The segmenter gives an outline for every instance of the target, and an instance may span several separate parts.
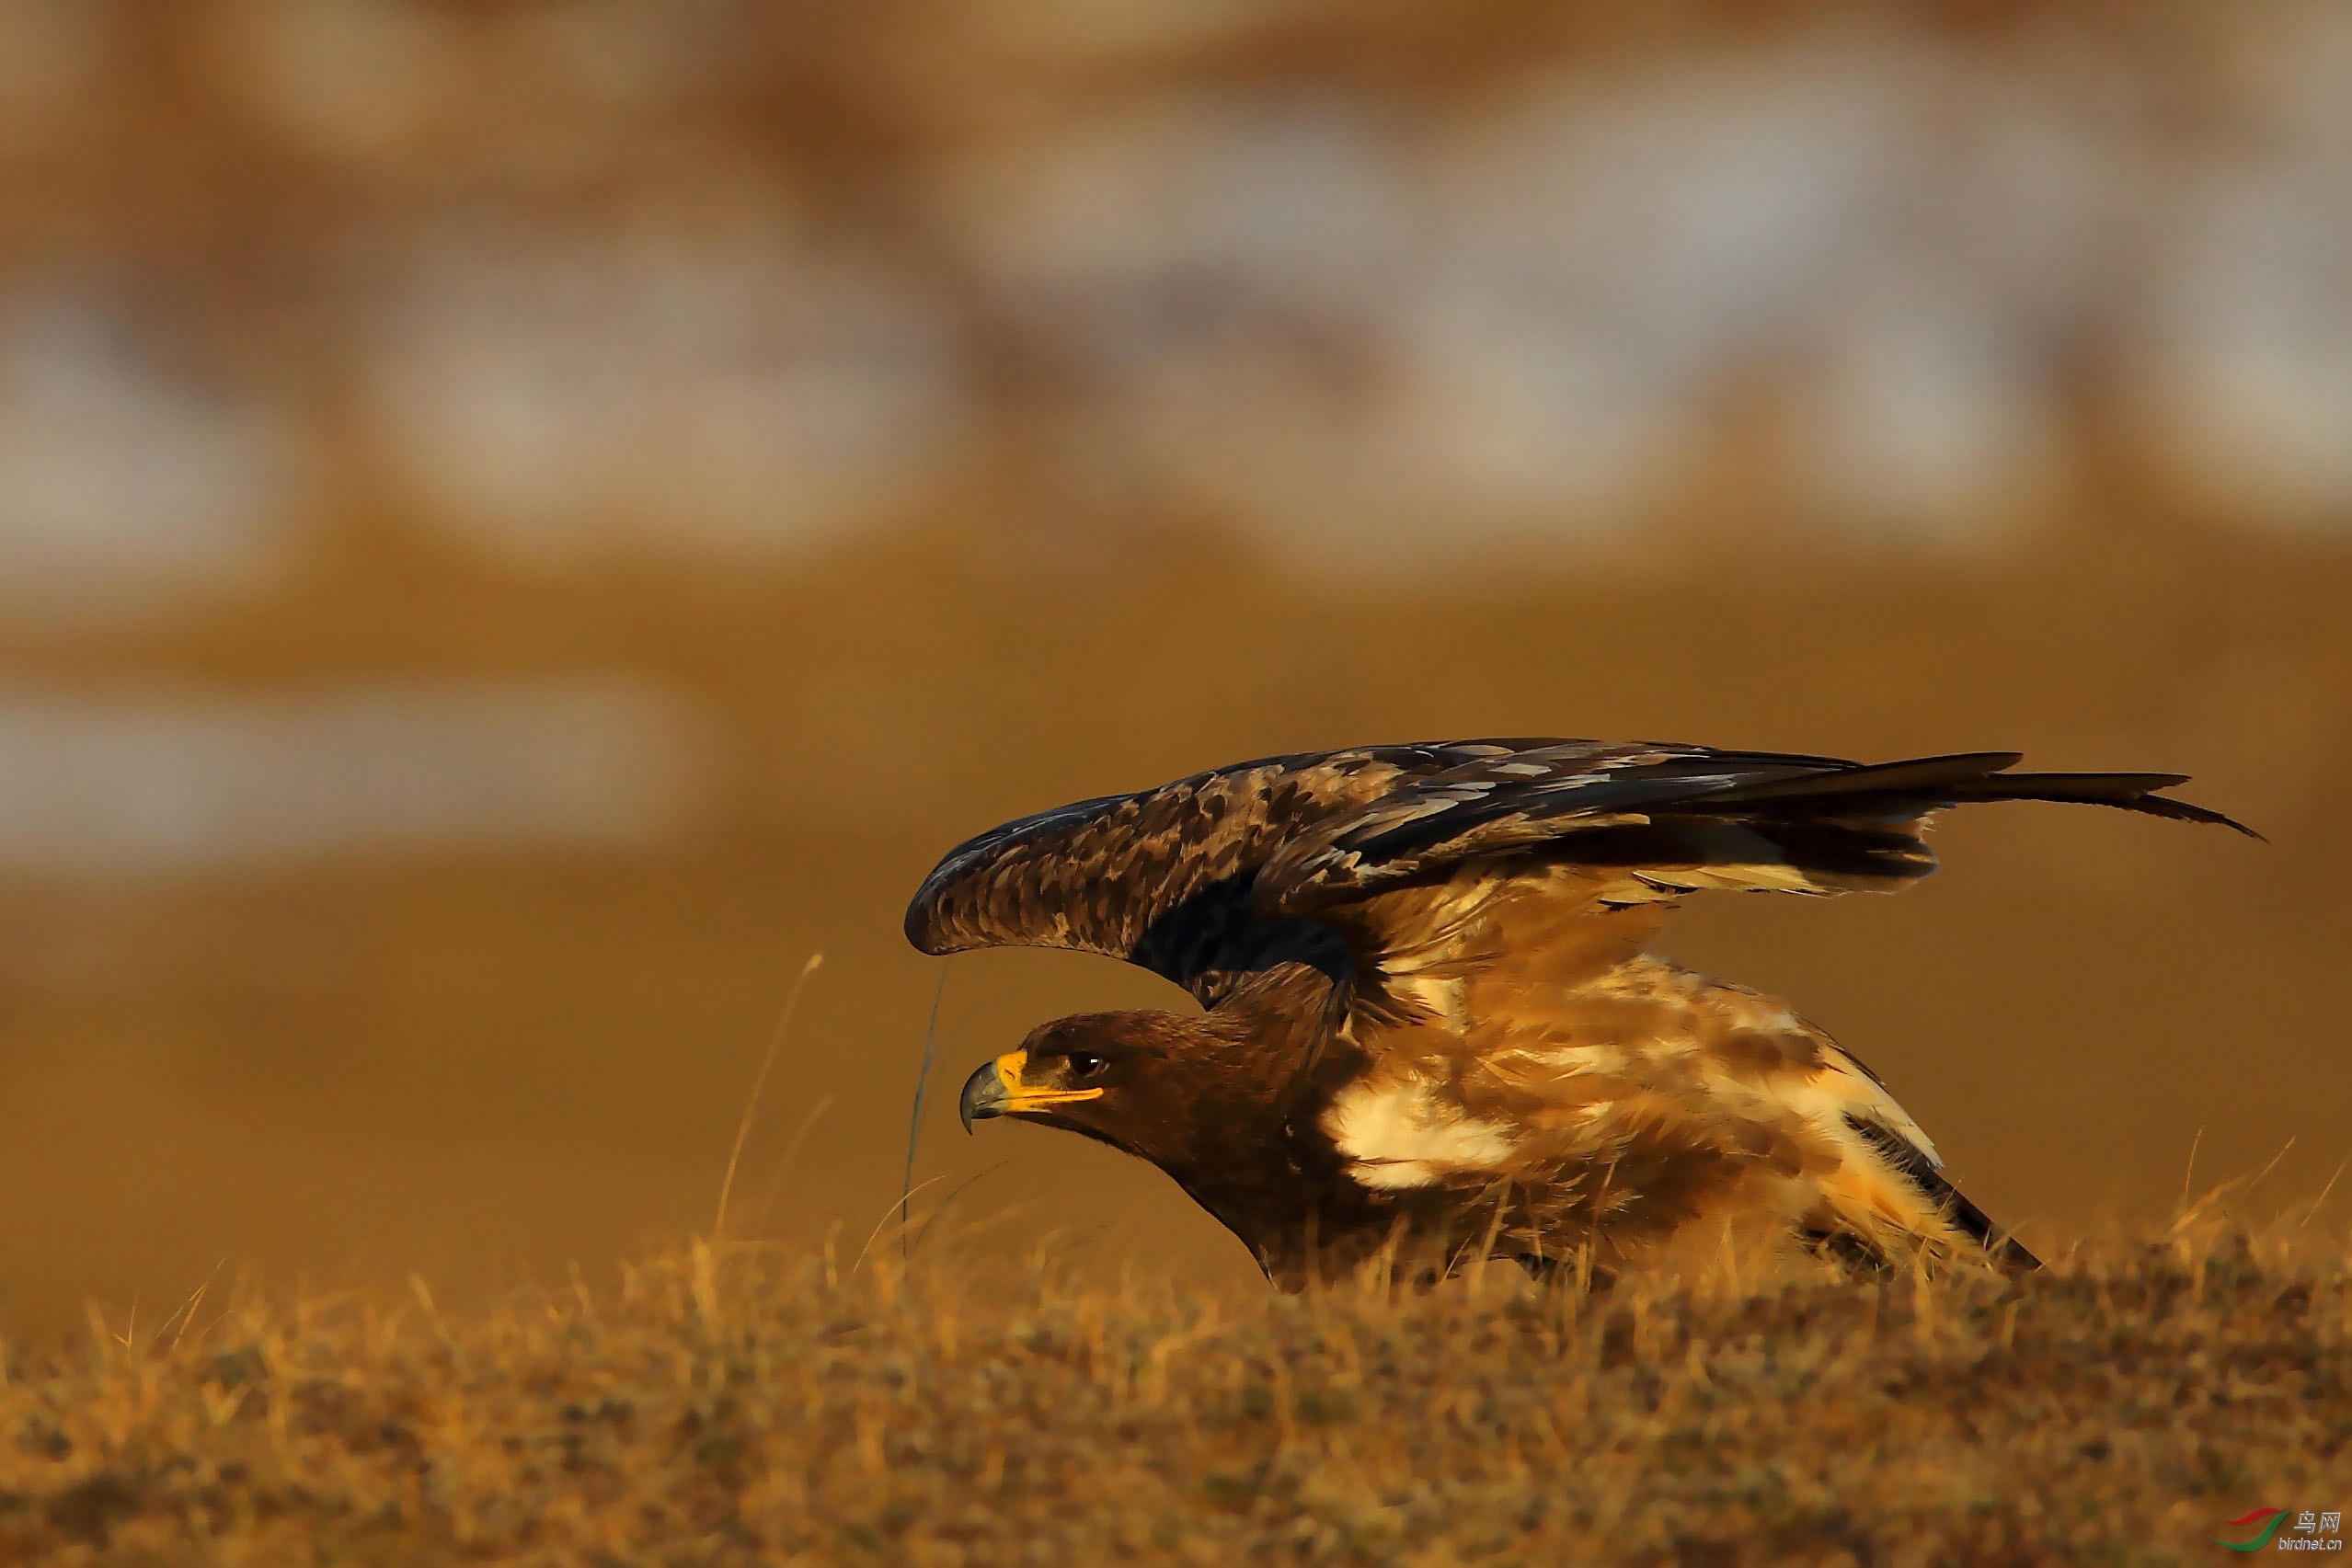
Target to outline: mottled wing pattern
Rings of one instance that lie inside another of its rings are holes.
[[[1148,792],[1088,800],[1006,824],[952,850],[922,886],[906,916],[909,940],[927,954],[1007,944],[1060,947],[1122,957],[1165,975],[1212,1004],[1242,973],[1294,958],[1339,975],[1381,967],[1390,946],[1371,908],[1334,921],[1335,907],[1490,865],[1517,876],[1551,864],[1612,872],[1617,901],[1651,901],[1700,887],[1817,892],[1901,885],[1934,868],[1918,829],[1928,813],[1966,801],[2009,798],[2093,802],[2165,816],[2238,826],[2217,814],[2156,795],[2178,775],[2008,773],[2016,753],[1970,754],[1868,766],[1825,757],[1720,750],[1687,745],[1544,739],[1497,739],[1376,747],[1258,760],[1192,776]]]
[[[1258,872],[1284,843],[1428,775],[1543,741],[1499,740],[1384,746],[1260,759],[1190,776],[1152,790],[1087,800],[1006,823],[950,850],[918,890],[906,913],[905,933],[920,952],[944,954],[992,945],[1034,945],[1102,954],[1139,963],[1214,1003],[1238,972],[1262,967],[1279,954],[1329,965],[1330,932],[1263,917],[1253,897]]]

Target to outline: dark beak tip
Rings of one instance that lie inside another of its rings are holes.
[[[996,1114],[991,1094],[999,1089],[993,1062],[983,1065],[966,1080],[958,1097],[958,1118],[967,1135],[971,1133],[974,1121]]]

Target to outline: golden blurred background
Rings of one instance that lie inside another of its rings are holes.
[[[86,1297],[160,1318],[210,1276],[338,1286],[426,1276],[445,1302],[707,1228],[747,1093],[794,974],[823,951],[746,1150],[730,1230],[857,1249],[891,1210],[937,968],[900,938],[903,900],[947,846],[1006,817],[1268,751],[1492,733],[1669,738],[1863,756],[2014,747],[2043,767],[2180,770],[2271,843],[2108,813],[2023,805],[1948,822],[1945,874],[1900,899],[1702,899],[1678,926],[1678,955],[1792,998],[1886,1073],[1981,1203],[2042,1246],[2172,1208],[2185,1187],[2279,1161],[2264,1191],[2313,1196],[2352,1148],[2352,1059],[2339,1003],[2352,837],[2332,797],[2352,758],[2352,13],[2328,0],[1857,6],[1167,0],[0,0],[0,1324],[21,1338],[74,1325]],[[1152,1172],[1069,1137],[953,1122],[960,1076],[1048,1015],[1176,995],[1107,960],[998,952],[952,960],[916,1173],[981,1238],[1128,1267],[1244,1277],[1241,1252]]]

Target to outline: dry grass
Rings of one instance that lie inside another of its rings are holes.
[[[1052,1270],[865,1267],[841,1279],[817,1256],[699,1244],[625,1271],[616,1288],[524,1293],[463,1321],[416,1299],[245,1303],[209,1326],[109,1331],[47,1360],[15,1357],[0,1397],[0,1561],[52,1562],[1199,1563],[2214,1562],[2205,1533],[2257,1505],[2336,1507],[2352,1501],[2352,1278],[2339,1250],[2231,1235],[2163,1239],[2074,1257],[2036,1278],[1856,1281],[1817,1272],[1744,1286],[1626,1283],[1601,1296],[1456,1286],[1417,1298],[1358,1288],[1300,1299],[1138,1286],[1119,1294],[1062,1289]]]

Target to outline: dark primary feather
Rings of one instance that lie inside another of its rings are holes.
[[[2013,1236],[1998,1229],[1982,1209],[1960,1192],[1930,1158],[1899,1133],[1870,1118],[1847,1115],[1846,1123],[1928,1198],[1955,1227],[2011,1268],[2027,1271],[2041,1268],[2040,1260]]]
[[[1470,859],[1640,868],[1670,889],[1676,872],[1754,864],[1791,867],[1813,891],[1900,885],[1934,868],[1917,827],[1931,811],[1976,800],[2030,799],[2088,803],[2251,831],[2220,814],[2159,795],[2182,776],[2138,773],[2012,773],[2017,753],[1980,753],[1868,765],[1818,756],[1719,750],[1681,744],[1513,738],[1387,746],[1261,759],[1199,774],[1149,791],[1085,801],[1010,822],[953,849],[920,887],[905,917],[909,940],[926,954],[1005,944],[1070,948],[1127,958],[1180,983],[1211,1004],[1245,972],[1295,958],[1337,972],[1348,958],[1316,912],[1388,888],[1441,878]]]
[[[1966,754],[1868,765],[1822,758],[1665,746],[1607,748],[1571,741],[1448,771],[1366,808],[1330,834],[1288,846],[1258,880],[1258,898],[1267,909],[1298,914],[1389,887],[1422,880],[1474,857],[1522,853],[1558,864],[1669,868],[1731,864],[1742,853],[1813,875],[1817,892],[1897,886],[1932,872],[1936,862],[1916,831],[1921,818],[1936,810],[1975,801],[2015,799],[2094,804],[2252,831],[2223,815],[2151,793],[2186,781],[2185,775],[2126,773],[2008,773],[2020,753]],[[1502,774],[1510,767],[1543,768],[1543,773]]]

